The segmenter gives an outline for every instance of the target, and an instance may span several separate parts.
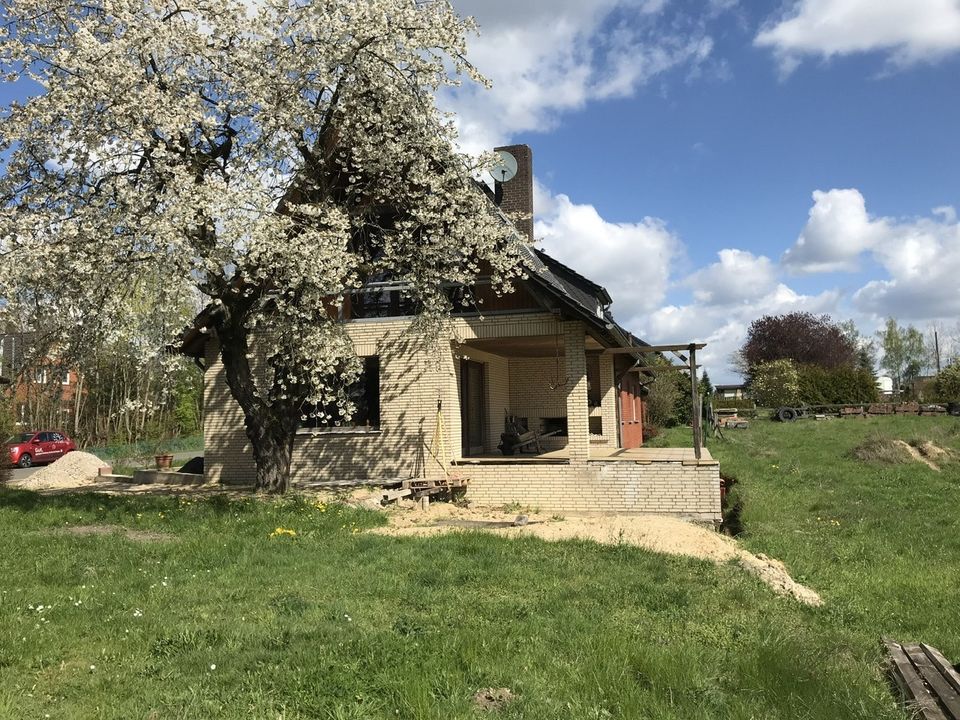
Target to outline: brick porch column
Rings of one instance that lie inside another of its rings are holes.
[[[603,436],[607,441],[607,448],[618,447],[617,391],[615,382],[614,365],[614,356],[601,354],[599,358],[599,371],[602,429]]]
[[[589,440],[588,399],[585,346],[585,331],[582,322],[563,322],[565,350],[566,384],[566,401],[568,432],[568,450],[571,462],[575,464],[587,462],[589,455]]]

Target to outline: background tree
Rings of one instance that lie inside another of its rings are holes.
[[[877,348],[876,343],[873,339],[862,335],[853,320],[848,320],[837,324],[840,329],[856,349],[856,363],[858,368],[873,373],[877,366]]]
[[[346,390],[361,370],[336,310],[344,295],[377,278],[399,282],[420,313],[422,335],[436,334],[450,309],[445,289],[449,283],[473,284],[481,273],[506,288],[518,265],[514,244],[471,179],[484,163],[472,163],[453,150],[454,123],[435,109],[433,93],[466,77],[483,81],[465,59],[465,35],[474,29],[446,1],[334,0],[310,3],[264,0],[253,6],[243,0],[148,0],[131,4],[97,0],[0,0],[5,24],[0,31],[0,67],[9,80],[34,79],[44,92],[1,113],[0,293],[6,313],[28,318],[30,326],[55,328],[60,349],[98,342],[104,328],[123,325],[131,293],[147,291],[161,308],[198,292],[210,300],[209,314],[230,390],[243,412],[256,463],[258,487],[282,492],[288,485],[293,442],[303,403],[351,405]]]
[[[809,364],[827,368],[834,368],[854,365],[857,361],[858,348],[841,327],[833,323],[828,315],[817,316],[804,312],[795,312],[783,315],[762,317],[752,322],[747,332],[747,337],[740,353],[747,366],[752,369],[760,364],[783,359],[791,360],[799,364]]]
[[[800,402],[800,387],[799,374],[795,363],[788,359],[780,359],[762,363],[754,367],[751,388],[754,398],[759,406],[766,407],[792,406]]]
[[[698,386],[698,389],[703,397],[709,398],[713,395],[714,389],[706,369],[704,369],[700,378]]]
[[[895,318],[887,318],[884,330],[878,333],[883,353],[881,367],[887,371],[893,379],[895,391],[899,392],[904,384],[920,375],[929,358],[925,345],[923,335],[919,330],[912,326],[900,327]]]
[[[936,402],[960,402],[960,363],[953,363],[941,371],[937,376],[934,383],[934,390]]]

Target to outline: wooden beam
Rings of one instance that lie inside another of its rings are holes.
[[[686,365],[681,366],[677,365],[652,365],[648,366],[639,366],[630,368],[629,371],[634,372],[660,371],[669,371],[673,370],[682,371],[689,371],[690,367]],[[701,365],[696,365],[697,368],[702,367]]]
[[[701,431],[701,404],[698,391],[698,379],[696,369],[696,346],[690,345],[690,363],[689,367],[691,379],[692,419],[693,431],[693,443],[695,456],[697,460],[701,460],[701,444],[702,440]]]
[[[690,352],[706,347],[706,343],[692,343],[683,345],[663,345],[641,346],[613,348],[608,348],[603,351],[604,354],[635,354],[633,353],[645,354],[659,352],[679,352],[683,351]]]

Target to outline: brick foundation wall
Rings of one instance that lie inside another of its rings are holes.
[[[553,464],[530,464],[466,465],[458,468],[460,474],[471,479],[466,498],[480,505],[496,506],[515,503],[547,512],[610,513],[652,513],[674,515],[712,521],[721,520],[719,464],[687,465],[679,461],[646,463],[590,461],[584,465]]]

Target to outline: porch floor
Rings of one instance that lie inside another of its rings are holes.
[[[714,465],[718,462],[713,459],[707,448],[702,448],[700,461],[696,460],[693,448],[642,448],[628,449],[590,447],[589,461],[602,462],[633,462],[638,463],[681,462],[688,465]],[[569,451],[565,448],[538,454],[519,454],[512,456],[504,456],[500,454],[488,454],[472,456],[453,461],[453,465],[490,464],[567,464],[570,459]]]

